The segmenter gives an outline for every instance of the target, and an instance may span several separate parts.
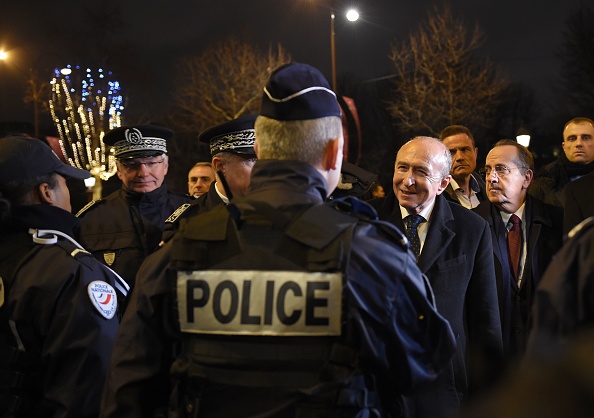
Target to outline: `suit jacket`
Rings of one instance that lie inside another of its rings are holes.
[[[471,186],[473,189],[478,187],[478,191],[475,190],[477,198],[481,203],[486,200],[486,190],[485,180],[479,175],[475,173],[471,173]],[[456,203],[460,203],[458,196],[450,183],[446,188],[443,194],[445,198],[449,201]],[[474,182],[474,187],[473,186],[473,180]]]
[[[585,219],[594,215],[594,200],[591,194],[594,187],[594,172],[568,183],[563,190],[563,199],[565,204],[564,209],[563,232],[565,235],[575,226]]]
[[[516,281],[512,276],[508,260],[506,235],[507,231],[498,209],[487,200],[472,210],[489,222],[491,232],[500,309],[506,358],[510,360],[516,359],[523,354],[530,326],[530,311],[535,290],[547,266],[562,244],[562,208],[547,204],[527,194],[524,216],[526,225],[527,253],[521,285],[519,289]]]
[[[448,320],[457,339],[458,350],[452,358],[450,368],[441,373],[438,379],[423,387],[407,398],[408,416],[435,418],[440,417],[456,416],[461,403],[469,393],[476,393],[492,382],[502,355],[502,338],[493,257],[493,250],[488,223],[459,204],[448,202],[443,195],[438,195],[432,212],[425,242],[417,264],[431,283],[439,312]],[[386,198],[371,201],[381,219],[391,222],[403,231],[404,227],[397,199],[392,190]]]

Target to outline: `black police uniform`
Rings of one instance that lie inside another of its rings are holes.
[[[95,417],[98,413],[100,397],[115,335],[119,325],[116,294],[124,282],[118,282],[113,272],[96,261],[90,254],[68,239],[79,220],[68,212],[57,207],[45,205],[15,207],[16,215],[3,224],[0,239],[0,275],[2,284],[0,310],[0,416],[45,417],[51,416],[70,417]],[[30,227],[41,230],[34,236],[29,231]]]
[[[536,290],[532,310],[533,323],[528,342],[526,357],[532,357],[551,354],[558,344],[564,343],[587,330],[591,330],[594,323],[594,216],[583,221],[570,231],[568,239],[549,264]]]
[[[200,196],[189,203],[184,203],[173,212],[165,221],[165,225],[162,237],[162,244],[168,242],[179,229],[182,220],[187,219],[209,210],[224,203],[215,188],[216,182],[213,181],[210,186],[208,192]]]
[[[134,192],[121,189],[114,192],[105,198],[94,202],[81,210],[77,215],[81,219],[80,238],[84,246],[100,261],[109,266],[127,281],[129,285],[133,287],[137,271],[145,257],[157,249],[163,232],[165,219],[184,203],[192,202],[190,197],[168,191],[165,182],[159,188],[147,193]]]
[[[167,377],[172,362],[176,384],[172,402],[180,416],[295,416],[297,409],[309,416],[316,416],[315,407],[321,405],[323,416],[361,416],[384,410],[384,416],[398,413],[398,394],[436,377],[456,348],[448,322],[437,313],[431,301],[431,290],[418,269],[402,235],[392,226],[380,221],[358,221],[353,215],[324,207],[323,216],[310,216],[292,232],[298,240],[304,239],[320,258],[310,258],[321,272],[340,272],[339,261],[345,261],[340,289],[341,309],[330,309],[329,316],[339,317],[339,333],[315,336],[307,329],[291,334],[290,318],[283,318],[289,331],[274,330],[271,336],[232,334],[216,336],[177,330],[179,306],[173,299],[171,278],[177,277],[171,262],[193,274],[192,267],[206,262],[210,268],[216,259],[236,251],[236,267],[224,268],[228,260],[220,260],[223,270],[254,267],[272,271],[284,266],[280,259],[293,259],[296,266],[302,265],[300,246],[277,240],[278,234],[250,234],[248,226],[262,224],[263,218],[258,216],[255,224],[246,219],[244,241],[258,247],[262,255],[246,261],[246,254],[227,235],[224,228],[213,227],[211,232],[199,226],[229,215],[227,208],[220,207],[184,222],[178,235],[158,252],[148,257],[138,276],[138,283],[125,316],[115,346],[102,404],[102,417],[148,417],[157,410],[166,408],[171,388]],[[237,206],[243,211],[244,200],[259,213],[264,206],[264,219],[295,221],[302,214],[321,207],[326,195],[326,181],[313,167],[296,161],[258,161],[253,169],[250,190]],[[242,315],[251,317],[261,310],[256,298],[242,303]],[[177,302],[206,295],[204,291],[184,292],[185,286],[177,286]],[[345,250],[343,236],[352,227],[351,249],[340,254],[327,251],[327,247],[336,246]],[[286,307],[270,309],[271,321],[296,312]],[[207,251],[195,251],[195,245],[177,247],[178,240],[193,241]],[[232,310],[219,307],[217,316],[225,323]],[[313,300],[322,310],[326,302],[314,292]],[[294,284],[281,286],[288,292],[299,293]],[[314,307],[308,314],[315,322],[318,311]],[[271,301],[268,290],[259,295]],[[212,240],[222,251],[209,247]],[[326,208],[337,216],[327,216]]]

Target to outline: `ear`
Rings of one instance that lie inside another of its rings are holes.
[[[259,146],[258,139],[256,138],[253,145],[255,153],[259,160],[260,157],[259,154]]]
[[[528,169],[524,175],[523,187],[524,189],[528,189],[532,181],[534,174],[532,170]]]
[[[38,199],[40,203],[45,204],[54,205],[55,203],[53,196],[49,187],[48,183],[42,183],[37,186],[37,192],[36,194]]]
[[[446,189],[449,184],[451,179],[451,175],[449,175],[441,179],[437,190],[437,195],[441,194]]]
[[[219,157],[215,156],[212,159],[212,167],[215,172],[217,172],[221,170],[223,166],[223,162],[222,161]]]
[[[476,147],[474,148],[475,160],[478,158],[478,148]]]
[[[325,149],[323,157],[321,162],[323,170],[326,171],[335,170],[337,167],[339,151],[340,143],[339,138],[336,138],[329,141]]]

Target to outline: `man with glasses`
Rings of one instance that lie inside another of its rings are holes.
[[[486,186],[488,201],[482,202],[474,211],[489,222],[492,237],[505,353],[508,361],[518,360],[525,350],[530,321],[530,312],[535,290],[547,266],[562,244],[562,209],[545,203],[527,193],[533,178],[534,161],[531,152],[523,146],[512,140],[501,140],[495,144],[487,156],[485,168],[481,170],[486,176]]]
[[[132,288],[137,271],[144,258],[158,248],[165,220],[175,209],[192,199],[188,196],[174,193],[166,189],[165,178],[169,165],[166,143],[173,135],[172,131],[164,127],[148,125],[136,125],[117,128],[107,133],[104,139],[105,144],[114,148],[117,167],[117,174],[122,183],[122,188],[100,200],[92,202],[80,211],[77,215],[81,220],[80,238],[97,259],[109,266],[124,278]]]
[[[499,360],[502,354],[501,328],[499,315],[491,239],[487,222],[459,204],[447,200],[442,194],[450,182],[451,156],[450,150],[437,138],[417,137],[403,145],[396,155],[393,189],[385,198],[371,201],[378,211],[379,217],[392,223],[405,232],[420,269],[428,278],[432,286],[438,311],[448,320],[457,338],[458,348],[449,365],[436,380],[418,389],[406,398],[407,418],[432,418],[457,416],[461,403],[490,384],[496,375]]]

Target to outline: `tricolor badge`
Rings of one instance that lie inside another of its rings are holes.
[[[113,287],[104,281],[93,281],[88,286],[88,291],[89,297],[93,305],[100,314],[107,319],[111,319],[115,315],[117,308],[117,296]]]

